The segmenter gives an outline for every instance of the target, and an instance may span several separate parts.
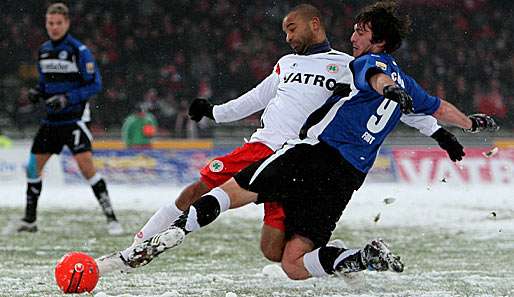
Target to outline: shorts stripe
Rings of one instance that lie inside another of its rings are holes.
[[[91,142],[93,141],[93,137],[90,131],[87,127],[85,123],[81,121],[78,121],[77,124],[85,134]]]
[[[286,145],[277,151],[267,159],[260,165],[252,176],[250,180],[249,184],[250,186],[257,177],[269,164],[282,155],[288,150],[294,147],[294,145],[292,145],[286,144]]]

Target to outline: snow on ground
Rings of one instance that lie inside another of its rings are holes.
[[[376,225],[387,227],[405,227],[428,226],[439,228],[509,232],[514,232],[514,185],[465,185],[446,183],[440,183],[435,185],[365,184],[359,191],[355,193],[340,222],[344,224],[361,226]],[[109,188],[115,209],[142,210],[152,211],[174,200],[180,192],[181,188],[176,186],[172,187],[141,185],[132,186],[111,185]],[[78,208],[93,209],[98,207],[90,188],[86,185],[60,186],[45,185],[39,204],[41,208]],[[19,184],[3,186],[0,207],[22,207],[25,202],[24,194],[26,186]],[[236,210],[230,210],[226,216],[262,218],[262,207],[252,204]]]

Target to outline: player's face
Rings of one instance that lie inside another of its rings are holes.
[[[354,57],[358,57],[369,52],[377,53],[377,44],[372,42],[372,31],[369,25],[365,24],[354,24],[354,31],[351,37],[352,48]]]
[[[314,34],[308,20],[296,13],[291,13],[284,18],[282,26],[284,31],[286,35],[286,42],[293,48],[296,53],[304,53],[307,48],[313,43],[314,38]]]
[[[61,14],[57,14],[53,13],[55,14],[47,14],[46,17],[46,27],[48,35],[49,36],[51,40],[59,40],[65,35],[69,28],[70,23],[68,18]]]

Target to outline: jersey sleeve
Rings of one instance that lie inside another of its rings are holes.
[[[411,77],[405,74],[401,74],[404,80],[405,85],[405,89],[409,95],[413,98],[413,105],[415,113],[420,113],[424,114],[429,115],[433,114],[439,108],[441,101],[438,97],[427,94],[425,90]]]
[[[368,81],[371,76],[378,73],[385,73],[387,66],[387,61],[380,56],[376,55],[365,55],[353,60],[350,64],[350,68],[353,74],[354,78],[354,84],[358,90],[374,91]]]
[[[420,133],[426,136],[430,136],[436,131],[440,128],[435,118],[431,116],[423,114],[405,114],[401,116],[400,120],[407,125],[417,129]]]
[[[271,99],[275,97],[278,87],[280,81],[277,73],[273,72],[253,89],[237,98],[220,105],[213,106],[213,116],[216,123],[230,122],[242,119],[252,114],[265,108]]]
[[[101,76],[96,63],[92,54],[86,46],[82,45],[79,48],[79,72],[83,82],[81,86],[72,90],[66,94],[71,105],[72,104],[77,104],[88,100],[92,96],[100,92],[102,85]]]

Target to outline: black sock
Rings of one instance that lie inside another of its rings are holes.
[[[103,178],[98,181],[98,182],[91,186],[97,199],[108,221],[116,221],[117,219],[114,213],[110,200],[105,181],[104,182]]]
[[[37,207],[38,199],[40,195],[42,187],[42,182],[41,180],[37,182],[28,182],[27,185],[26,198],[27,202],[26,205],[25,216],[23,220],[29,223],[35,222],[36,221],[37,213]]]
[[[193,231],[195,231],[211,223],[218,217],[221,212],[221,208],[217,198],[211,195],[207,194],[202,196],[199,200],[192,204],[190,208],[186,211],[177,219],[173,225],[177,227],[182,228],[187,234]]]
[[[319,249],[318,256],[319,262],[327,274],[332,274],[337,271],[340,272],[354,272],[364,270],[366,269],[361,260],[361,254],[360,250],[355,250],[340,248],[329,246],[324,246]]]

